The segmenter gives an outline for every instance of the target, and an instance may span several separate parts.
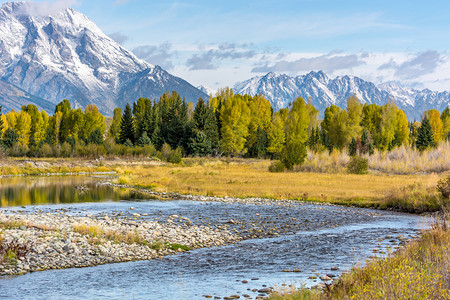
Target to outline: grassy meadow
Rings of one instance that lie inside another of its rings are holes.
[[[193,159],[186,159],[183,165],[147,165],[143,164],[131,167],[121,166],[114,169],[119,173],[117,183],[148,188],[158,192],[168,192],[214,196],[245,197],[257,197],[300,200],[386,209],[390,208],[405,211],[414,212],[437,211],[443,203],[435,187],[442,175],[433,174],[419,174],[401,175],[380,173],[374,174],[358,175],[343,173],[324,173],[300,172],[270,173],[267,168],[271,162],[267,160]]]

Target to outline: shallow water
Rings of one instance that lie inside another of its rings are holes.
[[[8,177],[0,178],[0,207],[26,206],[32,205],[58,204],[110,201],[118,201],[120,200],[142,198],[142,195],[131,190],[99,184],[108,177],[90,177],[84,176],[50,177],[22,176],[20,177]]]
[[[385,251],[397,243],[396,236],[401,235],[408,237],[427,227],[428,220],[419,216],[363,209],[306,204],[294,202],[287,205],[259,205],[232,203],[207,203],[192,201],[151,201],[126,201],[47,205],[7,208],[2,210],[21,210],[25,213],[40,210],[52,212],[64,209],[66,213],[75,215],[88,214],[100,217],[104,214],[116,214],[121,212],[124,217],[132,213],[149,214],[145,218],[165,221],[169,215],[176,214],[190,218],[193,223],[210,225],[216,227],[225,225],[245,237],[260,231],[264,233],[276,231],[281,235],[275,237],[253,239],[226,246],[206,249],[200,249],[156,260],[104,265],[88,268],[47,271],[0,279],[0,298],[9,299],[204,299],[203,295],[216,295],[222,297],[234,294],[257,296],[251,289],[286,284],[312,286],[320,281],[307,278],[315,273],[337,275],[355,265],[362,265],[375,248]],[[301,269],[300,273],[286,273],[282,270]],[[339,271],[330,271],[333,266],[339,267]]]

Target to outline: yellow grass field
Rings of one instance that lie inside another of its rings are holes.
[[[161,192],[168,192],[214,196],[247,197],[254,197],[294,199],[350,205],[383,207],[383,203],[399,194],[404,198],[412,194],[420,199],[420,195],[431,197],[436,196],[435,187],[442,175],[431,174],[405,175],[370,174],[366,175],[314,173],[298,172],[272,173],[267,170],[271,161],[261,160],[202,160],[200,164],[186,160],[184,166],[168,165],[141,165],[129,167],[125,166],[116,167],[116,170],[119,174],[119,183],[139,186]]]

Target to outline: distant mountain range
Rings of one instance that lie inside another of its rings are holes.
[[[135,102],[140,96],[154,99],[169,91],[176,91],[188,101],[196,102],[199,97],[206,99],[216,92],[203,86],[195,87],[184,80],[172,75],[158,66],[152,65],[138,58],[106,35],[86,16],[70,8],[50,15],[41,15],[33,12],[31,4],[26,2],[11,2],[1,5],[0,12],[0,103],[5,111],[12,109],[19,109],[23,104],[34,103],[38,108],[52,112],[56,104],[64,99],[69,99],[73,107],[84,107],[88,104],[95,104],[103,114],[110,115],[115,107],[124,107],[126,102]],[[310,97],[314,105],[323,113],[324,109],[332,104],[345,108],[347,98],[354,94],[364,103],[374,103],[382,105],[389,100],[395,101],[399,107],[405,111],[409,119],[419,119],[423,111],[432,108],[443,110],[450,102],[450,92],[434,92],[427,89],[421,91],[404,88],[392,83],[378,85],[353,76],[344,76],[330,79],[322,71],[295,77],[272,73],[237,83],[233,90],[238,93],[254,95],[263,94],[269,99],[275,109],[283,108],[300,95],[307,101]]]
[[[39,15],[32,11],[30,3],[24,2],[12,2],[3,4],[0,10],[0,78],[1,82],[0,103],[5,110],[16,109],[24,102],[32,103],[51,112],[55,104],[68,98],[74,107],[83,107],[92,103],[98,106],[101,112],[111,115],[114,108],[118,106],[123,107],[126,102],[136,101],[139,97],[156,98],[168,91],[176,91],[188,101],[196,102],[199,97],[208,98],[207,94],[180,78],[173,76],[158,66],[154,66],[138,58],[132,53],[122,47],[105,34],[86,16],[70,8],[51,15]]]
[[[286,107],[295,99],[301,95],[307,102],[310,98],[315,107],[323,114],[325,108],[333,104],[342,108],[346,108],[346,101],[350,96],[355,95],[359,98],[362,103],[383,105],[390,100],[395,102],[400,109],[404,110],[409,120],[417,119],[419,120],[423,111],[434,108],[441,111],[450,104],[450,93],[446,91],[444,92],[436,92],[426,89],[421,91],[413,89],[404,88],[398,85],[391,83],[377,85],[354,76],[341,76],[331,79],[323,71],[311,72],[305,75],[293,77],[282,74],[277,74],[272,72],[265,75],[252,78],[246,81],[237,83],[234,87],[234,92],[242,94],[256,95],[263,94],[270,102],[276,110]]]

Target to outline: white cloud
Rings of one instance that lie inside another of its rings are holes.
[[[318,56],[310,58],[302,58],[292,61],[284,60],[278,61],[272,64],[266,62],[265,65],[253,67],[252,72],[262,72],[266,73],[271,71],[276,72],[298,73],[300,71],[310,71],[314,70],[317,71],[322,70],[326,72],[333,72],[337,70],[351,69],[365,63],[358,54],[351,54],[347,55],[343,54],[337,54],[335,51],[328,54]]]
[[[108,36],[118,43],[122,45],[128,40],[129,40],[129,36],[126,35],[121,33],[122,32],[115,32],[108,35]]]
[[[45,1],[37,3],[38,2],[27,2],[21,7],[24,13],[36,16],[46,16],[57,13],[64,10],[77,4],[77,0],[57,0],[55,1]]]

